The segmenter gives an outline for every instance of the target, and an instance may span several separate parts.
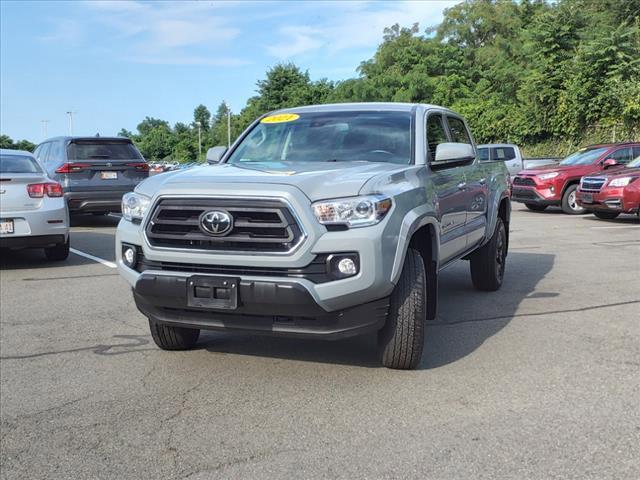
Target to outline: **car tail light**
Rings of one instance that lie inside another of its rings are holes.
[[[91,166],[90,164],[74,163],[65,163],[56,169],[56,173],[74,173],[82,171],[82,170]]]
[[[45,184],[41,183],[37,184],[28,184],[27,187],[27,191],[30,197],[33,198],[40,198],[44,197],[45,192],[46,188],[45,189]]]
[[[43,183],[31,184],[27,185],[27,192],[31,198],[43,198],[45,194],[50,197],[63,197],[63,190],[60,184],[51,182],[53,183]]]
[[[127,166],[132,167],[139,171],[143,171],[148,172],[149,170],[149,166],[148,164],[144,162],[139,162],[141,163],[131,163],[127,164]]]

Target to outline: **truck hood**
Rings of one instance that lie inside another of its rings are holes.
[[[312,201],[325,199],[358,195],[366,182],[378,175],[387,175],[407,168],[407,165],[358,161],[349,162],[256,162],[238,166],[229,164],[209,165],[153,176],[141,183],[135,191],[151,196],[164,187],[187,189],[191,186],[201,187],[205,184],[209,185],[235,183],[242,184],[270,184],[294,186],[300,190]]]

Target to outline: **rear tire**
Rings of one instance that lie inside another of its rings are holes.
[[[55,245],[54,247],[48,247],[44,249],[45,255],[48,260],[53,261],[62,261],[68,258],[70,246],[69,242],[69,238],[67,238],[66,242],[62,244]]]
[[[577,204],[576,193],[578,187],[577,183],[569,186],[564,193],[562,197],[561,206],[564,213],[573,215],[586,214],[587,210]]]
[[[475,288],[482,291],[497,291],[501,286],[503,281],[508,247],[507,240],[506,229],[502,218],[498,217],[494,233],[489,242],[476,251],[470,258],[470,267],[472,282]]]
[[[200,329],[194,329],[167,325],[160,323],[149,317],[149,324],[152,337],[157,346],[164,350],[187,350],[192,348],[196,343],[199,337]]]
[[[427,298],[427,283],[425,266],[421,255],[415,250],[410,248],[407,252],[400,278],[390,298],[390,310],[386,325],[378,332],[378,342],[380,359],[383,366],[394,369],[414,369],[421,360],[423,351]]]
[[[525,203],[526,208],[530,209],[529,210],[538,212],[543,211],[547,208],[547,205],[540,205],[528,203]]]
[[[618,217],[620,213],[618,212],[605,212],[596,211],[592,212],[597,218],[606,220],[610,220],[614,219]]]

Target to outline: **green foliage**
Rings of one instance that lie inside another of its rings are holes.
[[[359,64],[358,77],[335,83],[325,79],[312,81],[308,73],[289,63],[276,65],[267,71],[264,79],[258,81],[256,93],[239,113],[231,115],[232,142],[254,119],[272,110],[302,105],[337,102],[389,101],[431,103],[452,108],[467,117],[478,142],[514,142],[523,145],[527,154],[562,155],[586,143],[640,138],[640,0],[466,0],[446,11],[441,24],[422,33],[417,23],[407,28],[395,24],[383,31],[383,40],[372,58]],[[192,125],[179,123],[172,129],[167,122],[148,117],[138,125],[137,135],[122,129],[121,134],[135,139],[145,157],[153,160],[167,158],[183,161],[195,159],[198,153],[196,121],[201,123],[204,152],[210,145],[227,145],[227,105],[223,101],[212,116],[205,105],[196,106]]]
[[[20,140],[16,142],[10,137],[7,135],[0,135],[0,148],[5,149],[18,150],[22,150],[26,151],[33,152],[36,146],[36,145],[31,142],[27,140]]]

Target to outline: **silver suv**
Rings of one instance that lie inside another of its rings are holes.
[[[379,103],[327,105],[288,109],[268,114],[255,121],[228,150],[217,146],[208,152],[210,165],[149,178],[123,198],[123,216],[116,234],[116,252],[119,271],[132,287],[138,309],[148,317],[155,344],[166,350],[188,349],[196,343],[200,329],[230,330],[332,339],[378,331],[381,364],[394,368],[413,368],[419,363],[423,347],[425,322],[436,317],[438,271],[460,258],[470,260],[473,284],[481,290],[497,290],[502,282],[507,251],[510,208],[506,167],[501,163],[478,163],[472,135],[460,115],[439,106]]]
[[[62,185],[70,213],[87,213],[102,214],[119,211],[123,194],[132,191],[138,183],[149,177],[149,166],[130,139],[122,137],[58,137],[46,140],[35,149],[34,155],[47,171],[48,176]]]

